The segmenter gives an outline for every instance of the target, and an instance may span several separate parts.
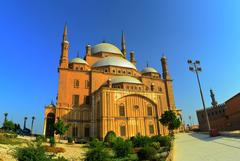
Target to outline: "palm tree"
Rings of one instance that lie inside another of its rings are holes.
[[[26,129],[26,123],[27,117],[24,117],[24,129]]]
[[[32,117],[31,130],[31,135],[33,132],[33,126],[35,118],[33,115]]]
[[[5,119],[4,120],[4,124],[7,120],[8,113],[4,113]]]

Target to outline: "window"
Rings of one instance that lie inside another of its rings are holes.
[[[160,87],[159,86],[159,91],[162,92],[162,88]]]
[[[90,84],[89,86],[89,80],[85,80],[85,88],[89,88]]]
[[[148,116],[152,116],[152,107],[150,106],[148,106],[147,109]]]
[[[85,104],[88,104],[89,105],[91,100],[90,97],[91,96],[85,96]]]
[[[127,126],[123,125],[121,126],[120,127],[120,135],[122,136],[126,136],[126,127]]]
[[[151,87],[151,91],[155,90],[154,89],[154,84],[152,82]]]
[[[79,95],[73,95],[72,98],[72,102],[73,106],[78,106],[79,104]]]
[[[118,73],[121,73],[120,69],[119,71],[118,69]]]
[[[119,115],[121,116],[125,116],[125,110],[124,105],[120,105],[119,108]]]
[[[104,69],[106,70],[103,72],[107,73],[108,71],[108,69]]]
[[[80,81],[75,79],[74,82],[74,88],[79,88],[79,84],[81,84],[78,82]]]
[[[154,126],[153,125],[149,125],[149,132],[150,134],[154,134]]]
[[[83,71],[83,67],[81,67],[80,70]]]
[[[115,70],[113,70],[113,73],[115,73]]]
[[[130,73],[132,72],[128,72],[128,75],[132,74]]]
[[[78,137],[78,128],[77,127],[73,127],[72,130],[72,136],[75,137],[73,138]]]
[[[84,129],[84,136],[86,137],[90,137],[90,127],[88,126],[87,125]]]

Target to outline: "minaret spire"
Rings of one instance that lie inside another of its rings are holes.
[[[210,89],[210,94],[212,101],[211,103],[213,107],[216,107],[218,103],[217,102],[215,98],[215,97],[214,93],[212,89]]]
[[[64,29],[63,35],[63,39],[61,45],[62,49],[61,51],[61,55],[59,65],[60,68],[68,68],[68,55],[69,43],[67,39],[67,24],[65,24]]]
[[[125,58],[126,58],[126,49],[125,38],[123,30],[122,32],[122,36],[121,40],[122,52]]]
[[[66,41],[67,41],[67,23],[65,23],[63,35],[63,42]]]

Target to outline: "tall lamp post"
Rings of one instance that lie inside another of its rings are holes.
[[[201,85],[199,77],[198,72],[201,72],[202,70],[200,66],[200,62],[201,61],[197,60],[194,62],[191,61],[193,60],[188,60],[188,64],[190,65],[189,68],[189,70],[196,73],[198,84],[200,92],[202,102],[206,118],[209,132],[211,129],[208,116],[207,113],[205,105],[204,97],[203,97]]]

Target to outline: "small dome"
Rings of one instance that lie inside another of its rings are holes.
[[[94,64],[93,65],[92,67],[110,66],[114,66],[127,68],[131,68],[136,70],[136,67],[130,62],[126,59],[119,57],[106,57],[104,58],[103,58],[98,61]]]
[[[55,108],[56,107],[53,102],[52,100],[50,104],[45,107],[47,108]]]
[[[112,77],[111,80],[112,84],[123,83],[123,82],[127,83],[142,84],[142,82],[137,79],[137,78],[129,76],[115,76],[117,77]]]
[[[88,63],[84,60],[78,57],[75,58],[70,61],[70,63],[76,63],[83,64],[87,64],[88,66]]]
[[[116,54],[123,55],[119,48],[118,49],[115,45],[107,43],[101,43],[99,44],[98,44],[92,47],[91,49],[91,53],[94,54],[101,52],[105,52],[112,53]]]
[[[143,69],[142,72],[143,73],[157,73],[159,72],[155,69],[151,67],[147,67]]]

